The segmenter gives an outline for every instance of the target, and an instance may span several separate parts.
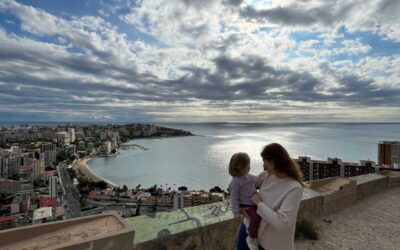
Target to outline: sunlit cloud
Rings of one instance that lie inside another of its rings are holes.
[[[101,2],[85,1],[73,3],[60,1],[51,5],[45,2],[5,0],[0,3],[0,120],[41,120],[174,121],[292,122],[311,121],[399,121],[400,91],[400,21],[397,14],[400,10],[399,1],[390,0],[358,1],[286,1],[227,0],[125,1]]]

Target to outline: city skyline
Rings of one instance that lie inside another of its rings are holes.
[[[395,0],[357,1],[275,1],[213,0],[149,1],[20,1],[6,0],[0,2],[0,121],[51,121],[126,122],[134,121],[153,122],[349,122],[400,122],[400,21],[397,14],[400,10],[400,2]]]

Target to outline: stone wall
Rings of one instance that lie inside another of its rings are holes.
[[[298,219],[305,218],[313,218],[321,216],[323,212],[323,198],[320,194],[313,190],[308,188],[305,188],[303,192],[303,198],[299,208],[298,215]]]
[[[400,186],[400,172],[394,171],[383,171],[382,174],[388,177],[388,182],[387,187],[390,188],[396,187]]]
[[[357,196],[356,194],[357,190],[356,187],[356,183],[353,181],[349,183],[342,186],[340,186],[338,190],[330,194],[323,197],[323,211],[321,215],[325,215],[328,214],[333,213],[346,207],[352,204],[356,201]]]
[[[368,196],[386,189],[388,186],[389,178],[386,176],[379,174],[367,174],[369,175],[365,175],[353,177],[351,178],[356,181],[357,185],[357,200],[361,200]]]
[[[135,245],[135,250],[146,250],[150,249],[159,250],[178,250],[183,249],[187,250],[200,249],[207,249],[211,250],[218,249],[235,249],[236,245],[236,237],[240,224],[240,219],[232,219],[205,226],[174,234],[167,237],[140,243]]]

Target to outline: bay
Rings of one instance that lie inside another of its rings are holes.
[[[247,152],[251,159],[251,173],[255,174],[262,171],[262,163],[260,153],[263,147],[269,143],[276,142],[282,144],[293,158],[300,156],[309,156],[313,159],[325,160],[329,157],[337,157],[349,162],[357,162],[361,159],[377,160],[378,142],[384,140],[400,140],[400,124],[354,123],[286,124],[255,124],[233,123],[165,123],[156,125],[188,130],[198,136],[157,139],[139,139],[128,142],[144,146],[150,150],[134,150],[122,151],[117,157],[99,158],[89,162],[90,169],[98,176],[116,185],[135,187],[140,184],[145,187],[149,187],[155,184],[164,188],[176,188],[183,185],[190,189],[207,190],[215,186],[219,186],[225,189],[231,179],[228,172],[228,163],[232,154],[238,152]]]

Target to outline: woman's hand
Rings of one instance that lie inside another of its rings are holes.
[[[247,210],[250,208],[246,207],[240,207],[240,214],[249,219],[250,219],[250,217],[247,212]]]
[[[257,194],[253,194],[251,197],[252,202],[257,205],[261,202],[262,202],[262,200],[260,196],[258,195],[260,194],[255,193]]]

